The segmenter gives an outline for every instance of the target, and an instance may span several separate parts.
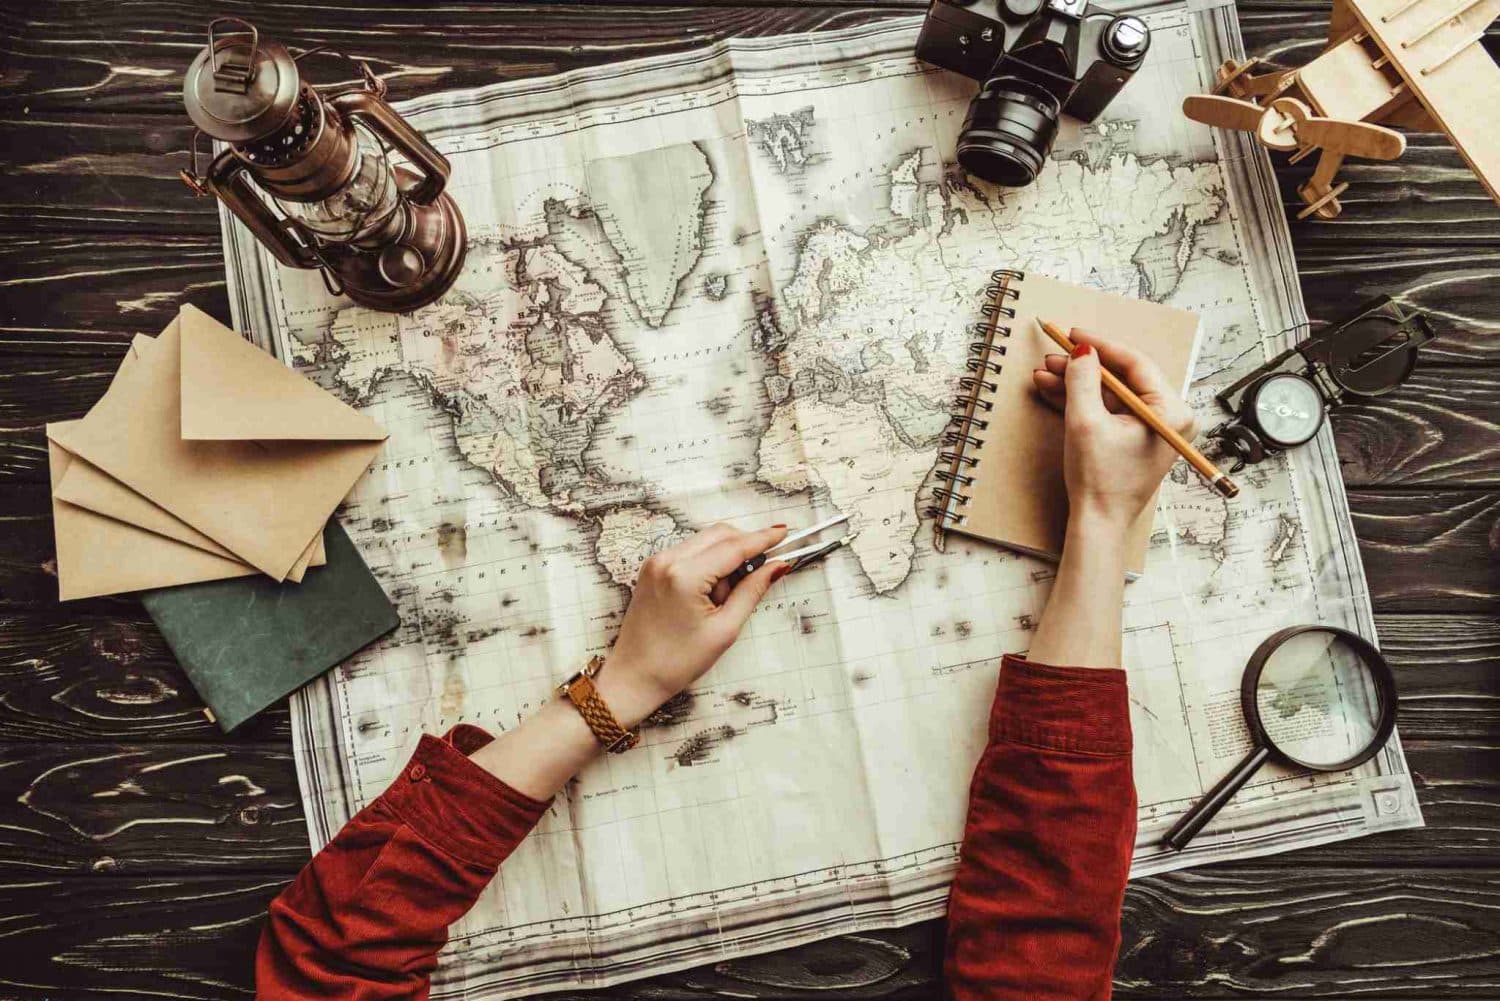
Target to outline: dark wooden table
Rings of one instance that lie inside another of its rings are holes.
[[[0,231],[0,758],[0,998],[122,997],[231,998],[250,994],[252,952],[267,903],[309,857],[284,703],[228,740],[202,718],[199,702],[136,601],[126,597],[58,606],[42,424],[81,415],[101,393],[134,331],[157,332],[185,300],[228,320],[217,215],[177,181],[190,135],[179,84],[212,10],[252,17],[264,33],[298,47],[326,43],[368,60],[400,97],[680,49],[724,37],[832,27],[921,10],[924,2],[469,3],[382,5],[376,0],[199,4],[185,0],[5,0],[0,11]],[[1500,533],[1500,214],[1442,136],[1417,136],[1399,163],[1346,168],[1351,187],[1338,223],[1292,223],[1309,314],[1328,320],[1352,301],[1384,291],[1431,310],[1440,333],[1408,386],[1384,403],[1348,409],[1334,423],[1381,637],[1401,676],[1403,733],[1429,827],[1264,860],[1136,881],[1127,896],[1117,996],[1159,999],[1230,997],[1500,999]],[[615,998],[936,997],[941,923],[854,937],[629,985],[605,993]],[[1315,0],[1253,0],[1240,9],[1250,51],[1294,63],[1312,57],[1325,37],[1326,4]],[[1308,168],[1280,169],[1285,199]]]

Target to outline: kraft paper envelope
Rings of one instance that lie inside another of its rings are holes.
[[[234,555],[153,503],[74,456],[69,478],[72,483],[84,472],[108,481],[115,489],[96,481],[93,492],[80,487],[81,496],[62,498],[82,506],[90,506],[90,498],[95,499],[91,509],[119,520],[123,520],[232,559]],[[307,568],[327,565],[323,531],[319,530],[309,547],[287,576],[290,581],[301,582]],[[154,338],[138,333],[132,340],[130,351],[122,358],[121,368],[122,372],[155,343]],[[113,511],[102,505],[110,498],[117,506]]]
[[[69,460],[64,481],[53,486],[54,498],[125,524],[136,527],[236,562],[250,572],[256,569],[238,560],[231,552],[154,503],[85,461],[69,453],[49,437],[49,447],[62,450]],[[326,565],[326,555],[323,550],[323,537],[320,533],[288,574],[289,581],[300,582],[307,567]]]
[[[54,495],[52,507],[54,521],[60,601],[256,574],[254,568],[61,501]],[[50,479],[55,487],[73,463],[69,454],[50,439],[48,443]]]
[[[60,453],[51,463],[60,472],[53,480],[53,500],[69,503],[58,529],[86,533],[93,554],[86,576],[74,582],[59,567],[60,589],[65,597],[82,597],[220,578],[223,571],[239,577],[256,570],[235,558],[231,552],[123,484],[70,453],[51,439],[52,429],[60,425],[49,425],[49,456]],[[150,549],[150,540],[139,537],[139,528],[213,554],[235,564],[232,572],[221,564],[192,560],[182,563],[175,545]],[[308,567],[326,565],[322,531],[288,574],[289,581],[301,582]],[[137,334],[118,371],[127,371],[154,342],[152,338]],[[157,572],[142,577],[141,567],[120,563],[121,552],[133,559],[144,556],[160,564]],[[74,511],[79,508],[103,515],[104,519],[82,521]],[[77,552],[77,537],[70,534],[70,552]]]
[[[53,438],[59,445],[121,482],[278,581],[284,580],[378,451],[386,433],[380,426],[261,352],[197,309],[184,305],[177,319],[120,374],[93,410],[77,424],[56,428]],[[185,372],[205,381],[218,397],[185,382]]]

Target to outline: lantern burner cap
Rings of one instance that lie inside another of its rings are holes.
[[[250,161],[261,166],[280,166],[295,160],[303,154],[320,131],[320,125],[317,101],[304,89],[289,120],[280,130],[237,145],[243,156]]]

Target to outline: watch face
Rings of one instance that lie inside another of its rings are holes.
[[[1272,445],[1283,448],[1302,444],[1314,436],[1324,420],[1323,399],[1316,386],[1304,377],[1289,373],[1281,373],[1269,377],[1257,386],[1250,404],[1250,416],[1262,436]]]

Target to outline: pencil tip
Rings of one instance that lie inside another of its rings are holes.
[[[1214,481],[1213,486],[1226,498],[1233,498],[1237,496],[1239,492],[1238,486],[1226,475],[1221,475]]]

